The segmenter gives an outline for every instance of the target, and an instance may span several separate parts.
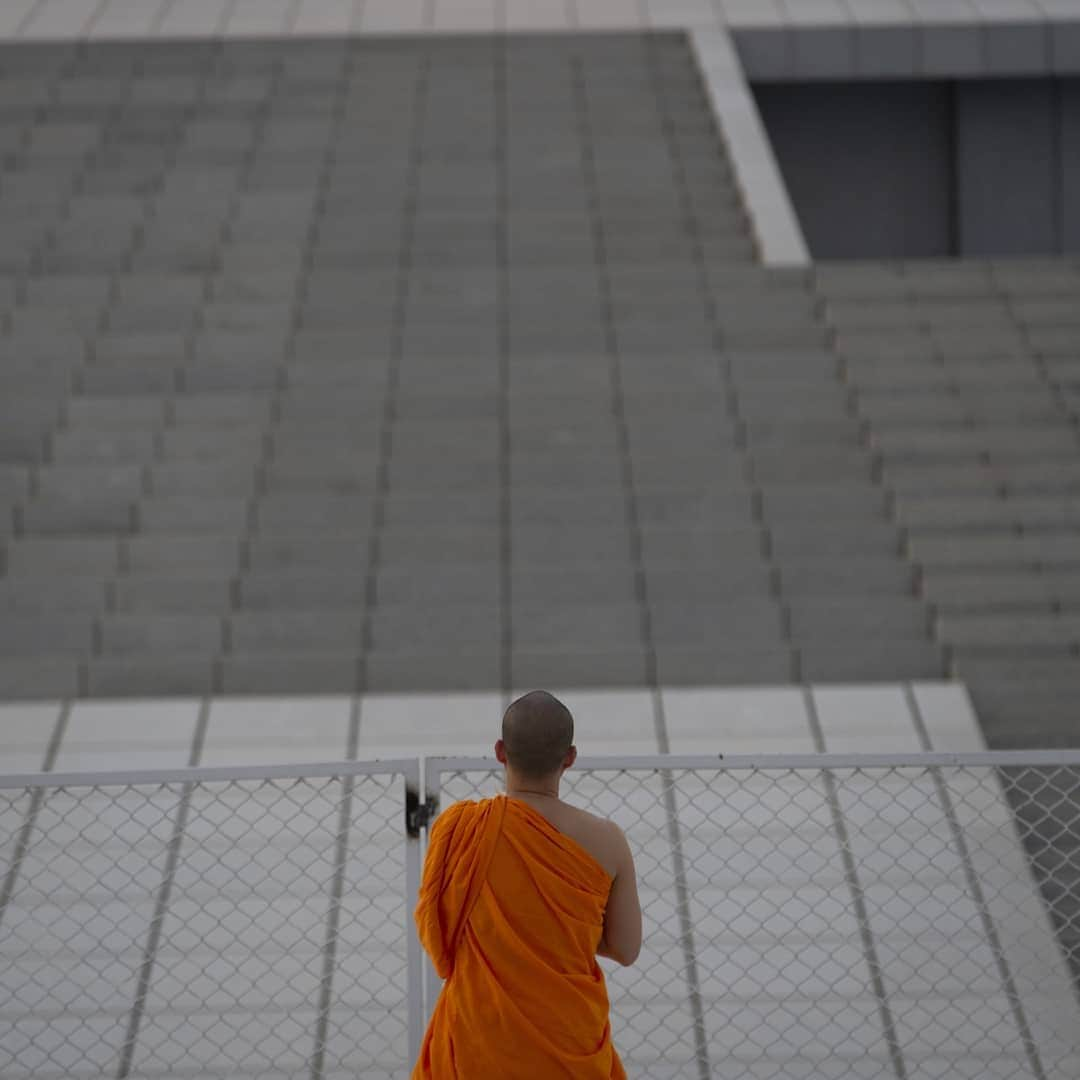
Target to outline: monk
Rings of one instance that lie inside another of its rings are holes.
[[[603,955],[627,966],[637,960],[643,927],[632,856],[623,832],[614,824],[559,800],[561,775],[574,764],[573,719],[567,707],[545,691],[534,691],[513,702],[505,713],[494,755],[505,768],[505,794],[479,801],[461,801],[444,810],[433,825],[415,917],[421,941],[444,982],[411,1077],[441,1080],[606,1080],[627,1076],[612,1044],[606,983],[596,958]]]

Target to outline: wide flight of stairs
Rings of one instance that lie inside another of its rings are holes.
[[[48,697],[597,685],[700,684],[893,679],[941,675],[944,666],[869,447],[807,274],[762,269],[684,37],[617,36],[13,47],[2,50],[0,336],[0,696]]]

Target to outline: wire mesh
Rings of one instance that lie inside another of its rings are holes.
[[[404,793],[401,775],[371,773],[352,776],[313,776],[0,790],[0,847],[11,892],[0,915],[0,1074],[6,1079],[87,1076],[388,1076],[408,1074],[405,838],[402,825]]]
[[[718,768],[714,761],[696,768],[575,769],[564,776],[564,798],[621,824],[634,851],[645,924],[645,944],[636,966],[625,970],[602,960],[609,984],[614,1040],[631,1076],[762,1078],[1032,1077],[1059,1080],[1080,1076],[1080,1007],[1075,980],[1080,964],[1080,765],[1007,767],[982,764]],[[502,775],[491,769],[458,769],[448,760],[441,775],[441,805],[497,793]]]
[[[658,758],[631,766],[598,760],[565,774],[565,798],[621,824],[635,854],[645,920],[643,953],[631,969],[606,962],[616,1045],[632,1076],[765,1078],[1004,1077],[1073,1080],[1080,1075],[1080,756],[1044,764],[971,754],[968,759],[762,759],[743,765],[711,759]],[[418,1034],[413,1008],[422,980],[410,924],[420,852],[405,830],[406,789],[416,782],[418,761],[347,775],[293,766],[289,776],[236,774],[164,779],[0,783],[0,1068],[5,1079],[99,1076],[407,1077]],[[495,794],[503,785],[495,764],[429,760],[428,788],[442,804]]]

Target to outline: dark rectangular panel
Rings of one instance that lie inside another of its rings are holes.
[[[1058,221],[1058,187],[1060,176],[1056,155],[1054,87],[1051,80],[977,80],[956,82],[956,163],[959,200],[958,254],[962,256],[1042,254],[1059,252]]]
[[[938,256],[951,254],[950,201],[952,184],[950,158],[949,97],[947,84],[940,82],[863,82],[859,83],[779,84],[755,86],[756,99],[813,256],[817,259]]]

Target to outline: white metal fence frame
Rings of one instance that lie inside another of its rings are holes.
[[[425,1024],[441,984],[422,954],[411,919],[419,884],[427,830],[457,784],[458,797],[475,797],[497,788],[502,768],[490,757],[432,757],[363,762],[343,761],[243,767],[226,766],[124,771],[0,775],[0,810],[8,793],[20,791],[30,800],[19,829],[6,836],[0,829],[0,856],[7,862],[0,885],[0,947],[5,911],[17,887],[20,870],[29,849],[37,818],[50,792],[84,788],[181,786],[183,807],[198,786],[267,781],[341,780],[348,799],[356,777],[400,776],[403,780],[402,843],[408,1064],[415,1060]],[[667,833],[657,838],[668,845],[674,891],[673,914],[683,951],[683,971],[697,1008],[691,1019],[693,1045],[688,1052],[685,1075],[708,1076],[705,1021],[693,950],[687,948],[693,898],[684,846],[692,837],[679,830],[675,799],[679,790],[673,779],[677,773],[709,778],[809,773],[820,780],[832,807],[838,806],[837,777],[851,771],[866,774],[919,770],[941,794],[952,843],[966,844],[942,777],[946,770],[984,770],[998,786],[1005,770],[1080,770],[1080,751],[950,753],[749,755],[727,758],[693,755],[582,757],[568,777],[576,783],[603,773],[641,780],[658,776],[664,804],[657,803],[657,814],[667,819]],[[1039,1060],[1034,1035],[1020,1022],[1022,1049],[1032,1067],[1022,1074],[1049,1080],[1063,1074]],[[971,856],[963,851],[966,887],[974,890],[992,944],[995,927],[987,924],[978,881],[971,876]],[[907,1076],[893,1033],[883,1074]],[[853,850],[841,818],[833,818],[848,871]],[[174,824],[168,852],[171,861],[185,833],[183,810]],[[1017,997],[997,944],[998,964],[1014,1011]],[[865,947],[869,921],[866,910],[855,911]],[[1067,1068],[1080,1061],[1080,1040],[1068,1049]],[[1019,824],[1011,818],[1012,840],[1017,850],[1023,850]],[[872,976],[880,992],[882,975],[870,949]],[[1049,909],[1044,904],[1047,934],[1058,944]],[[129,1052],[117,1075],[126,1076],[132,1065]],[[896,1020],[885,1015],[887,1031]],[[340,850],[336,870],[345,856]],[[321,1064],[311,1075],[321,1075]]]

